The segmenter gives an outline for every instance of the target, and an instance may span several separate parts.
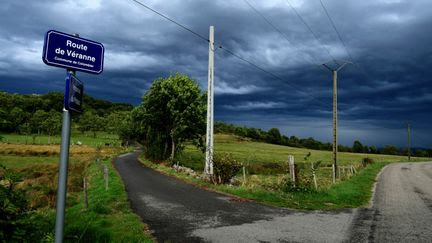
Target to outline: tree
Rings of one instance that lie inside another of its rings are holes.
[[[42,122],[47,119],[48,115],[45,111],[41,110],[37,110],[32,116],[29,123],[30,123],[30,125],[32,132],[36,132],[39,135],[43,129]]]
[[[82,132],[88,131],[93,132],[93,137],[96,137],[96,132],[99,131],[103,130],[104,126],[105,126],[104,119],[101,117],[97,115],[92,111],[88,111],[81,115],[81,116],[79,120],[79,127],[78,129]]]
[[[19,126],[23,123],[25,119],[25,115],[24,111],[20,108],[18,107],[14,107],[11,111],[9,116],[9,120],[12,125],[15,132],[19,132]]]
[[[356,140],[356,142],[355,140],[352,147],[352,151],[355,153],[363,153],[363,150],[364,148],[360,141]]]
[[[397,155],[399,153],[399,149],[396,147],[392,145],[386,145],[381,151],[382,154]]]
[[[146,154],[150,159],[159,160],[163,160],[169,158],[174,159],[175,155],[183,149],[182,144],[188,140],[195,140],[202,144],[202,138],[205,133],[206,123],[206,95],[202,94],[198,83],[183,74],[178,74],[165,78],[161,78],[154,81],[151,87],[146,93],[143,98],[143,102],[132,112],[132,116],[138,138],[144,145]]]
[[[62,116],[61,118],[61,113],[51,110],[48,114],[47,112],[47,117],[42,123],[42,128],[48,135],[48,144],[52,143],[51,142],[51,136],[55,134],[60,132],[61,128],[61,122]]]
[[[267,136],[268,142],[275,144],[281,144],[281,136],[280,132],[278,128],[272,128],[267,132]]]

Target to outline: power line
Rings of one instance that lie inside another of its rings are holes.
[[[290,47],[291,50],[296,51],[292,47],[291,48],[292,44],[285,32],[282,31],[278,28],[267,18],[247,0],[242,0],[259,16],[269,25],[285,39],[289,43]],[[311,63],[313,65],[321,66],[320,65],[319,61],[316,58],[312,56],[312,60],[313,58],[315,60],[315,64],[309,60],[308,61],[305,57],[304,59]]]
[[[319,0],[324,11],[330,22],[338,37],[340,41],[344,47],[346,52],[350,58],[353,63],[355,63],[355,62],[347,48],[345,43],[341,37],[341,36],[335,25],[335,24],[329,14],[325,6],[322,1],[323,0]]]
[[[323,44],[322,43],[312,29],[307,23],[304,19],[298,12],[290,2],[289,0],[286,0],[287,3],[291,8],[296,15],[306,27],[313,36],[322,47],[323,48],[324,48],[333,61],[336,62],[335,58],[334,57],[330,52],[328,48]]]
[[[328,104],[316,98],[308,93],[305,92],[301,90],[297,86],[287,82],[282,78],[269,71],[268,71],[253,63],[247,60],[227,49],[222,46],[219,46],[219,48],[223,50],[233,56],[247,63],[257,69],[283,82],[296,89],[297,89],[297,92],[304,94],[311,97],[313,99],[327,106],[328,106]]]
[[[187,27],[170,18],[163,14],[153,9],[139,1],[135,0],[131,0],[134,1],[136,3],[149,10],[160,16],[173,23],[187,31],[193,34],[199,38],[204,40],[208,42],[210,41],[209,39],[203,36]]]
[[[331,24],[344,48],[347,54],[351,60],[354,66],[358,68],[363,75],[367,78],[371,78],[370,77],[366,72],[362,66],[354,60],[354,59],[348,50],[347,46],[346,45],[341,36],[341,35],[336,26],[327,9],[322,1],[323,0],[319,0],[322,7],[325,13]]]
[[[227,53],[246,63],[250,65],[256,69],[261,71],[290,86],[297,90],[298,93],[301,93],[306,95],[319,102],[323,104],[328,105],[327,103],[320,100],[306,92],[301,90],[300,88],[295,85],[288,82],[286,80],[271,72],[266,70],[258,65],[242,57],[230,50],[226,48],[221,45],[217,45],[218,47],[219,48],[223,50]],[[158,15],[171,22],[175,24],[185,30],[193,34],[199,38],[207,42],[211,41],[202,35],[183,25],[163,14],[157,11],[143,3],[137,0],[131,0],[134,2]]]

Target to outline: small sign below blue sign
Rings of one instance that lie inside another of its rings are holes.
[[[100,74],[103,70],[104,52],[104,46],[100,43],[89,40],[79,37],[53,30],[51,30],[46,33],[42,60],[48,65],[96,74]]]
[[[80,113],[82,112],[82,106],[84,87],[83,83],[79,80],[72,74],[68,73],[66,77],[66,86],[64,98],[64,106],[66,110],[68,110]]]

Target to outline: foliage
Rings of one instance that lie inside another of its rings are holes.
[[[364,152],[364,148],[360,141],[356,140],[357,141],[354,141],[352,149],[353,152],[358,153],[362,153]]]
[[[374,160],[372,158],[366,157],[367,158],[363,158],[362,161],[362,165],[363,167],[367,167],[369,165],[374,163]]]
[[[4,166],[0,164],[0,238],[0,242],[20,242],[34,240],[38,232],[34,230],[35,226],[32,220],[32,216],[26,195],[24,189],[18,189],[16,186],[18,182],[22,181],[22,175],[14,172],[8,169]]]
[[[81,116],[79,120],[79,130],[82,132],[89,131],[93,132],[94,137],[96,137],[96,132],[101,131],[102,131],[105,124],[104,119],[92,111],[88,111],[81,115]]]
[[[261,129],[241,126],[217,121],[214,128],[215,133],[232,134],[243,137],[250,138],[256,141],[300,148],[307,148],[317,150],[332,151],[332,144],[318,141],[311,137],[307,138],[299,138],[295,136],[291,136],[289,137],[281,134],[277,128],[273,128],[268,131],[265,131]],[[378,154],[401,155],[405,155],[408,153],[402,149],[393,146],[385,146],[384,148],[380,149],[374,146],[370,146],[363,145],[360,141],[356,140],[352,147],[342,145],[338,145],[338,152],[350,152],[361,153]],[[426,152],[417,153],[419,157],[432,157],[432,149],[427,149]]]
[[[146,231],[146,227],[141,221],[138,216],[133,213],[129,205],[123,183],[112,165],[110,155],[116,152],[125,150],[118,148],[104,147],[98,156],[106,157],[100,161],[109,168],[109,189],[105,190],[103,175],[100,169],[101,164],[94,163],[96,152],[82,153],[85,146],[72,148],[69,170],[67,204],[65,217],[65,242],[153,242]],[[16,147],[22,150],[23,155],[6,156],[0,155],[0,162],[8,165],[16,176],[19,171],[19,187],[14,187],[14,192],[18,188],[25,192],[26,210],[25,216],[21,222],[19,230],[12,239],[4,239],[2,234],[4,228],[3,223],[13,223],[3,220],[4,213],[0,210],[0,242],[53,242],[53,233],[55,218],[56,175],[58,170],[58,156],[28,156],[24,155],[27,151],[40,152],[36,149],[58,149],[58,146],[21,145]],[[87,176],[88,182],[89,208],[85,209],[82,194],[82,189],[83,176]],[[0,186],[9,186],[1,176],[0,178]],[[3,198],[0,198],[0,207],[4,205]],[[92,148],[86,149],[90,151],[96,151]],[[0,170],[0,176],[4,175]],[[13,232],[8,229],[7,233]]]
[[[227,153],[224,153],[220,154],[215,154],[213,159],[214,173],[216,182],[220,184],[224,184],[229,182],[231,178],[232,178],[239,172],[242,167],[242,164],[237,161],[238,160],[233,159],[232,155]]]
[[[144,145],[146,155],[153,160],[164,160],[171,156],[172,158],[183,149],[183,143],[188,140],[201,140],[205,132],[206,95],[201,93],[200,87],[196,82],[185,75],[179,74],[165,78],[156,79],[150,88],[143,97],[143,101],[140,106],[134,109],[132,113],[132,118],[137,139]]]
[[[63,94],[54,92],[41,95],[35,94],[30,95],[12,94],[0,91],[0,131],[8,133],[43,134],[52,135],[59,132],[61,124],[61,114],[63,107]],[[99,123],[98,131],[103,131],[116,132],[113,126],[118,119],[111,119],[117,115],[110,114],[122,112],[129,112],[133,107],[132,105],[123,103],[115,103],[108,101],[97,99],[84,95],[83,107],[84,111],[91,111],[92,115],[103,120],[110,117],[109,121],[113,123]],[[79,116],[72,116],[73,124],[79,120]],[[80,130],[87,131],[92,127],[86,126]]]

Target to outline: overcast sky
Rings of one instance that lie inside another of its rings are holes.
[[[340,143],[351,146],[355,139],[369,145],[382,146],[388,144],[406,146],[406,122],[413,124],[413,146],[432,147],[431,109],[432,105],[432,0],[345,0],[322,0],[334,22],[347,48],[342,44],[318,0],[247,0],[262,15],[260,16],[243,0],[172,0],[168,1],[140,0],[145,4],[183,24],[206,38],[210,24],[215,26],[215,41],[239,56],[278,76],[280,80],[257,69],[220,49],[215,51],[215,119],[265,129],[276,127],[287,136],[313,137],[322,141],[331,141],[332,111],[332,87],[331,72],[319,65],[336,59],[354,61],[357,65],[349,65],[339,72],[338,88]],[[85,83],[85,92],[91,96],[138,105],[154,79],[178,72],[187,74],[198,82],[203,90],[207,90],[208,43],[130,0],[81,0],[59,1],[50,0],[26,1],[5,0],[0,6],[0,90],[22,93],[45,93],[51,91],[63,91],[65,70],[45,65],[41,60],[44,34],[51,29],[73,34],[78,32],[82,37],[103,43],[105,47],[105,59],[104,72],[100,75],[78,73],[78,77]],[[288,4],[289,2],[310,27],[317,40]]]

